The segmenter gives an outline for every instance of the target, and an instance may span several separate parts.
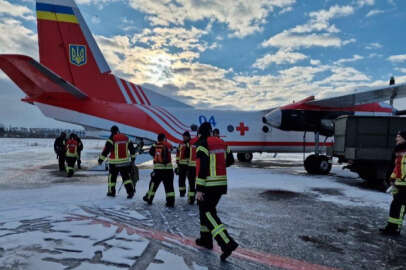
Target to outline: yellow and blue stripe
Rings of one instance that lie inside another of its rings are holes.
[[[62,22],[74,23],[78,24],[78,21],[76,17],[72,8],[71,7],[41,3],[37,3],[36,5],[37,15],[37,19],[45,20],[49,20],[53,21]]]

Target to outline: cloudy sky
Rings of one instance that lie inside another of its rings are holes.
[[[372,87],[387,85],[390,77],[394,75],[397,83],[406,82],[406,37],[404,29],[406,25],[406,0],[353,0],[343,1],[321,0],[304,1],[294,0],[83,0],[77,0],[80,9],[114,73],[135,83],[144,85],[197,107],[209,108],[253,110],[270,108],[314,95],[318,98],[340,95]],[[0,0],[0,53],[16,53],[29,55],[38,59],[35,6],[35,0]],[[37,108],[19,101],[25,95],[0,70],[0,123],[33,127],[55,126],[60,127],[66,125],[44,117]],[[406,109],[406,100],[401,100],[395,103],[399,109]]]

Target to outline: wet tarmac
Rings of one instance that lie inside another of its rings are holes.
[[[175,209],[166,209],[162,187],[152,206],[145,204],[140,197],[146,192],[149,180],[150,166],[146,163],[140,171],[141,179],[137,185],[137,194],[133,200],[125,200],[124,188],[120,195],[113,199],[105,197],[106,172],[85,170],[96,165],[94,158],[99,148],[90,148],[84,163],[85,169],[76,172],[73,178],[68,179],[63,172],[59,172],[53,156],[34,157],[35,152],[26,154],[16,153],[8,155],[14,163],[3,164],[1,181],[3,204],[0,208],[0,270],[19,269],[303,269],[405,269],[406,253],[406,236],[386,237],[378,234],[378,228],[384,225],[387,218],[387,209],[382,208],[380,203],[374,203],[374,197],[382,198],[381,192],[368,187],[362,180],[353,175],[345,175],[337,168],[328,176],[315,177],[306,175],[299,160],[288,161],[268,160],[255,161],[250,165],[238,163],[230,169],[230,177],[241,177],[240,181],[253,181],[249,183],[235,185],[230,181],[229,193],[221,199],[217,211],[232,236],[241,244],[225,264],[219,260],[220,251],[217,246],[212,252],[195,246],[194,240],[199,234],[199,223],[197,206],[187,204],[185,199],[177,197]],[[16,170],[26,159],[31,157],[33,162],[22,170]],[[269,177],[270,184],[257,184],[263,177]],[[351,192],[366,194],[370,199],[353,196]],[[297,188],[298,183],[304,183],[310,187],[305,189]],[[5,174],[11,180],[6,182]],[[323,181],[333,184],[323,185]],[[0,161],[6,158],[0,155]]]

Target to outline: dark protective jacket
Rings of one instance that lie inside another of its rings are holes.
[[[208,193],[227,194],[227,178],[226,167],[230,166],[235,162],[232,154],[226,143],[221,139],[217,137],[201,137],[196,144],[196,172],[197,176],[196,183],[196,190],[201,192]]]
[[[164,142],[159,142],[155,144],[153,144],[149,151],[149,154],[153,157],[154,169],[155,170],[169,169],[172,170],[173,168],[171,157],[171,154],[172,146],[169,142],[163,141]]]
[[[54,150],[57,155],[64,155],[66,150],[66,146],[65,148],[66,143],[66,139],[60,136],[56,138],[54,142]]]
[[[136,152],[133,144],[126,135],[120,133],[116,133],[118,134],[113,135],[107,140],[103,151],[99,158],[104,161],[109,154],[109,164],[122,165],[130,164],[130,161],[135,159]]]

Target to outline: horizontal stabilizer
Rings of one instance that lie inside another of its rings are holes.
[[[311,105],[325,107],[339,108],[348,107],[359,105],[385,101],[390,100],[396,98],[401,98],[406,97],[406,84],[399,84],[386,87],[351,94],[337,97],[330,98],[311,101],[305,104]]]
[[[55,97],[63,95],[68,97],[72,96],[79,99],[85,99],[89,97],[73,85],[65,80],[46,67],[30,57],[22,55],[8,55],[2,54],[0,57],[0,67],[29,97],[38,99]]]

